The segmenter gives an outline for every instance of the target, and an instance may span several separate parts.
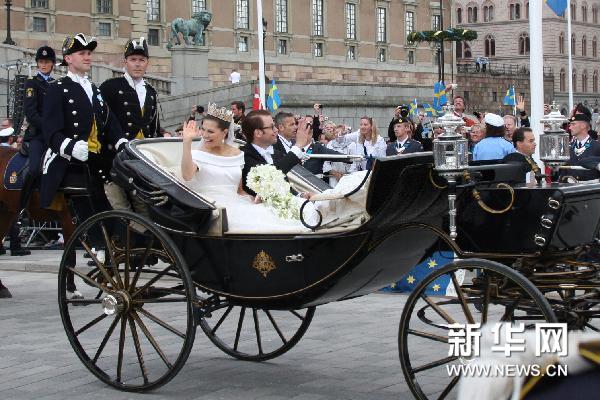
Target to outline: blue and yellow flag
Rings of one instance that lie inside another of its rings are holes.
[[[439,81],[434,84],[434,94],[433,105],[434,109],[439,110],[447,103],[447,100],[445,88],[446,87],[444,82],[443,81]]]
[[[561,16],[563,15],[568,5],[568,0],[546,0],[546,4],[551,8],[556,15]]]
[[[413,99],[415,100],[411,103],[409,108],[410,112],[411,115],[416,116],[418,115],[418,106],[417,99]]]
[[[271,87],[268,96],[266,104],[268,109],[273,113],[280,107],[282,103],[280,97],[279,91],[275,81],[274,78],[271,83]]]
[[[516,105],[515,92],[514,86],[510,86],[504,98],[503,103],[505,105],[511,106],[515,106]]]
[[[437,111],[431,104],[427,103],[423,103],[421,104],[424,109],[425,112],[428,117],[436,117],[437,115]]]

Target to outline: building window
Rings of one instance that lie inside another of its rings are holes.
[[[461,8],[457,8],[457,22],[458,24],[462,24],[462,10]]]
[[[432,16],[432,30],[435,31],[439,31],[441,27],[441,19],[440,15],[435,14],[433,15]]]
[[[409,50],[408,52],[407,59],[407,63],[413,65],[415,64],[415,54],[414,50]]]
[[[529,2],[526,2],[525,5],[525,18],[528,19],[529,17]]]
[[[102,14],[112,14],[112,0],[97,0],[97,13]]]
[[[155,46],[159,46],[160,42],[159,29],[149,29],[148,32],[148,45]]]
[[[525,55],[529,54],[530,50],[530,43],[528,34],[521,34],[519,38],[519,54],[521,55]]]
[[[597,58],[597,39],[595,36],[592,40],[592,56],[595,58]]]
[[[323,14],[323,0],[312,0],[312,5],[313,27],[313,35],[318,36],[323,36],[324,32],[323,26],[324,22]],[[320,57],[322,56],[317,56]]]
[[[323,57],[323,43],[319,43],[314,43],[313,48],[313,53],[314,57]]]
[[[356,4],[352,3],[346,3],[346,39],[356,40]]]
[[[598,10],[596,6],[593,6],[592,9],[592,22],[596,24],[598,23]]]
[[[456,42],[456,58],[459,59],[463,58],[463,42]]]
[[[381,62],[386,62],[387,58],[387,52],[385,48],[379,48],[378,51],[378,61]]]
[[[587,71],[583,71],[582,76],[582,92],[588,92],[588,78]]]
[[[238,52],[248,52],[249,50],[248,41],[248,37],[246,36],[240,36],[238,39]]]
[[[354,46],[348,46],[347,53],[347,59],[350,60],[356,60],[356,47]]]
[[[496,92],[492,92],[492,100],[493,102],[497,102],[498,100],[498,93]]]
[[[485,46],[485,56],[487,57],[491,57],[495,56],[495,40],[493,36],[491,35],[487,35],[485,39],[484,48]]]
[[[33,17],[33,19],[32,28],[33,32],[47,32],[47,22],[46,18],[38,17]]]
[[[34,8],[39,8],[48,9],[49,7],[48,5],[49,1],[47,0],[31,0],[31,7]]]
[[[287,40],[283,39],[279,39],[278,42],[278,49],[277,47],[278,54],[285,55],[287,54]]]
[[[587,39],[585,35],[582,38],[582,50],[581,55],[585,57],[586,55],[587,57]]]
[[[387,9],[382,7],[377,7],[377,42],[383,43],[387,42]]]
[[[408,11],[405,14],[405,31],[406,37],[415,30],[414,12]],[[408,39],[407,38],[407,43],[409,44],[413,44],[412,42],[408,41]]]
[[[288,33],[288,0],[276,0],[276,31],[280,33]]]
[[[561,92],[565,92],[566,90],[566,74],[564,69],[561,69],[560,74],[559,87],[559,91]]]
[[[596,71],[594,71],[593,76],[593,91],[594,93],[598,93],[598,72]]]
[[[581,7],[582,18],[583,22],[587,22],[588,18],[588,9],[586,4],[583,4]]]
[[[571,47],[572,55],[576,55],[576,38],[574,33],[571,38]]]
[[[489,22],[494,20],[494,6],[490,6],[492,5],[488,6],[484,6],[483,8],[484,14],[484,22]]]
[[[572,78],[573,92],[576,92],[577,90],[577,75],[576,70],[573,70],[572,74]]]
[[[564,33],[561,32],[558,39],[559,41],[559,54],[564,54],[565,52],[565,40]]]
[[[512,20],[519,20],[521,12],[520,5],[519,3],[511,3],[509,6],[509,19]]]
[[[147,20],[150,21],[160,21],[160,0],[147,0]]]
[[[192,0],[192,14],[195,14],[206,9],[206,1],[204,0]]]
[[[249,4],[248,0],[236,0],[236,28],[241,29],[249,29]]]
[[[468,23],[476,23],[478,19],[478,11],[477,7],[468,7],[467,11],[467,15]]]
[[[572,20],[576,20],[576,13],[577,7],[576,9],[576,4],[572,3],[571,2],[570,8],[571,6],[571,18]]]
[[[111,37],[111,23],[107,22],[100,22],[98,26],[98,36],[105,37]]]

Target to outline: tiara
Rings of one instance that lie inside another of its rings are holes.
[[[231,123],[233,120],[233,112],[228,109],[224,107],[219,107],[214,103],[210,103],[209,102],[208,107],[207,115],[209,115],[227,122]]]

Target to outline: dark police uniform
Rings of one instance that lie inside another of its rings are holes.
[[[573,140],[570,147],[570,158],[567,165],[573,165],[571,166],[581,165],[584,160],[594,157],[600,157],[600,143],[589,136],[584,142],[580,142],[575,137]],[[587,171],[569,170],[562,175],[570,175],[581,181],[584,180],[592,180],[598,178],[598,171],[591,170]],[[569,119],[572,121],[581,121],[590,122],[589,117],[585,114],[577,114]]]
[[[45,99],[43,116],[44,122],[43,130],[45,139],[49,146],[44,159],[41,189],[41,206],[46,207],[50,205],[57,191],[67,172],[67,168],[70,163],[83,164],[72,156],[73,149],[77,141],[86,141],[88,145],[89,155],[86,163],[89,167],[92,180],[90,189],[99,193],[103,193],[101,181],[107,178],[111,165],[106,163],[99,155],[104,147],[117,147],[126,142],[119,124],[96,86],[92,83],[92,102],[80,83],[74,81],[68,76],[51,83]],[[66,39],[63,49],[63,55],[71,54],[84,49],[93,50],[96,46],[96,41],[87,42],[83,34],[77,34],[83,38],[81,42],[70,37]],[[63,150],[65,155],[61,155],[61,146],[65,146]]]

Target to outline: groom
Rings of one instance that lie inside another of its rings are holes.
[[[240,149],[244,152],[245,163],[242,172],[242,177],[243,189],[248,193],[254,196],[257,194],[246,185],[247,176],[252,167],[264,164],[271,164],[286,174],[306,156],[301,150],[312,142],[312,128],[308,120],[301,120],[296,135],[296,141],[288,153],[284,153],[273,149],[273,145],[277,143],[278,136],[274,129],[275,128],[273,119],[269,112],[265,110],[253,111],[246,115],[242,123],[242,131],[248,142],[248,143]]]

